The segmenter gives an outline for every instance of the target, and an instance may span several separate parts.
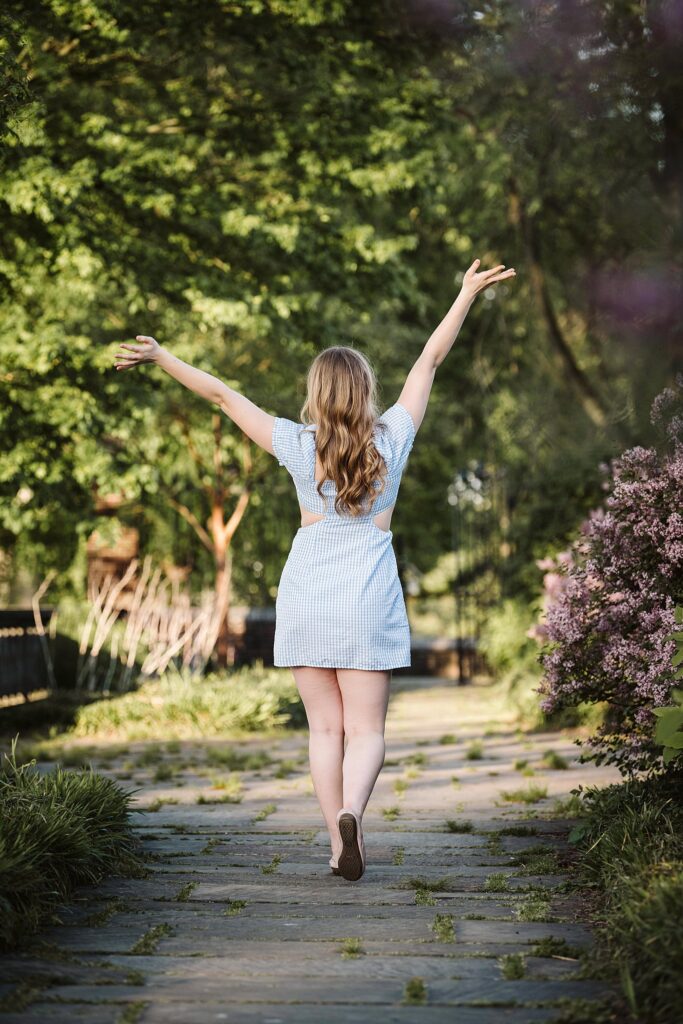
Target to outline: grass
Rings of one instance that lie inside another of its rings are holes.
[[[517,852],[512,858],[511,863],[521,868],[518,874],[523,875],[534,875],[553,874],[559,871],[558,855],[556,851],[551,849],[546,846],[539,844]]]
[[[507,876],[503,873],[493,873],[486,878],[484,888],[485,892],[508,892],[508,885]]]
[[[206,760],[210,765],[223,767],[231,771],[257,771],[272,764],[273,760],[270,755],[263,751],[250,752],[246,751],[240,751],[227,747],[209,747],[206,752]]]
[[[541,763],[544,768],[552,770],[567,770],[569,767],[569,762],[565,757],[553,750],[547,750],[542,757]]]
[[[199,883],[191,881],[183,885],[174,898],[177,902],[187,902],[193,892],[197,887]]]
[[[407,790],[408,786],[408,782],[404,779],[398,779],[394,780],[393,789],[397,796],[402,797]]]
[[[113,874],[141,874],[145,871],[129,819],[131,794],[123,790],[115,781],[92,770],[74,771],[58,767],[41,774],[34,763],[18,765],[14,753],[4,756],[0,769],[0,945],[11,948],[33,934],[68,899],[77,886],[96,883]]]
[[[465,753],[465,758],[471,761],[484,759],[484,748],[482,742],[478,740],[475,740],[469,745]]]
[[[168,797],[164,798],[158,797],[153,800],[147,805],[141,808],[143,810],[149,813],[154,813],[160,810],[164,805],[175,805],[179,802],[177,798]]]
[[[241,780],[239,775],[235,774],[225,777],[216,777],[212,778],[212,785],[217,794],[201,794],[197,799],[197,804],[231,803],[235,804],[241,802],[243,798]]]
[[[406,982],[404,990],[403,1003],[406,1005],[426,1005],[428,993],[426,986],[422,978],[417,977],[413,977]]]
[[[392,821],[399,817],[401,812],[399,806],[391,806],[393,807],[384,808],[381,812],[385,820]]]
[[[532,922],[541,923],[551,921],[550,908],[550,899],[536,896],[527,900],[518,906],[516,913],[517,919],[524,922]]]
[[[555,937],[551,935],[544,938],[534,943],[530,951],[530,955],[535,957],[569,959],[579,959],[581,955],[581,949],[571,946],[566,939]]]
[[[683,1000],[683,931],[679,925],[683,902],[683,778],[673,773],[669,776],[630,781],[599,790],[594,788],[584,791],[582,806],[584,821],[573,829],[570,837],[582,854],[577,869],[580,880],[599,894],[600,902],[597,915],[601,921],[602,951],[621,982],[624,995],[634,1016],[651,1024],[666,1024],[679,1019]]]
[[[557,799],[554,803],[551,809],[551,814],[555,817],[576,818],[581,817],[584,813],[584,806],[583,801],[580,795],[576,793],[572,793],[569,797]]]
[[[400,866],[404,863],[405,851],[403,847],[398,847],[394,853],[392,860],[392,864],[395,866]]]
[[[222,915],[230,917],[236,916],[247,906],[247,902],[242,900],[228,900],[225,908],[222,912]]]
[[[208,676],[198,683],[171,677],[146,683],[133,692],[99,700],[76,709],[73,735],[122,741],[141,740],[174,740],[202,738],[235,732],[256,732],[280,727],[305,725],[305,716],[295,685],[286,674],[276,669],[250,666],[230,673],[229,679],[219,674]]]
[[[260,822],[265,820],[277,811],[277,805],[273,803],[268,803],[256,813],[252,819],[254,823]]]
[[[458,741],[455,735],[451,733],[447,733],[442,735],[437,742],[441,745],[453,745]]]
[[[137,942],[131,948],[130,953],[136,955],[149,955],[155,952],[161,939],[169,936],[173,934],[173,930],[172,926],[166,923],[151,926]]]
[[[355,959],[366,953],[362,946],[362,940],[358,937],[350,937],[343,940],[340,949],[341,955],[343,959]]]
[[[436,901],[430,892],[422,888],[417,888],[415,891],[415,904],[422,906],[436,906]]]
[[[263,875],[268,875],[276,873],[282,860],[281,854],[275,854],[269,864],[261,866],[261,871]]]
[[[452,914],[441,913],[437,913],[431,926],[431,929],[434,933],[438,941],[445,943],[450,943],[455,941],[455,934]]]
[[[429,761],[428,756],[422,751],[418,751],[403,758],[403,762],[408,765],[411,765],[419,767],[423,767],[427,765]]]
[[[525,959],[522,953],[510,953],[501,957],[500,964],[502,977],[506,980],[519,980],[525,977],[526,969]]]
[[[514,790],[504,790],[500,792],[501,799],[506,802],[515,802],[527,804],[531,804],[539,802],[547,797],[547,787],[535,784],[531,784],[526,787]]]
[[[503,836],[526,837],[538,835],[538,830],[535,826],[515,825],[502,827],[500,830],[500,835]]]
[[[449,819],[445,821],[446,829],[449,833],[462,834],[473,832],[474,828],[473,822],[469,820],[457,819]]]
[[[138,1024],[141,1020],[143,1014],[150,1004],[146,1001],[135,1001],[125,1005],[117,1019],[117,1024]]]

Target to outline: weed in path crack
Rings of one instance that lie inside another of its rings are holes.
[[[401,866],[404,862],[404,858],[405,852],[403,847],[398,847],[394,853],[393,857],[392,862],[394,866]]]
[[[358,937],[350,937],[343,940],[340,951],[343,959],[353,959],[357,958],[365,953],[363,948],[361,939]]]
[[[147,1001],[137,1001],[128,1004],[123,1010],[121,1014],[118,1016],[116,1024],[138,1024],[142,1017],[142,1015],[149,1005]]]
[[[222,912],[222,916],[236,916],[248,905],[246,901],[240,900],[228,900],[226,907]]]
[[[431,926],[432,930],[439,942],[449,943],[455,941],[455,934],[452,914],[441,913],[437,913]]]
[[[399,816],[401,812],[399,807],[395,806],[391,807],[385,808],[381,812],[386,821],[391,821],[395,820]]]
[[[526,968],[525,959],[522,953],[511,953],[503,956],[500,960],[501,973],[505,980],[520,980],[526,975]]]
[[[530,804],[539,802],[547,797],[547,787],[535,784],[531,784],[525,788],[521,788],[516,790],[501,790],[500,795],[501,799],[506,802],[516,802]]]
[[[533,898],[526,901],[517,908],[516,915],[519,921],[540,923],[552,921],[553,919],[550,915],[550,901],[546,899]]]
[[[191,881],[183,885],[174,898],[177,902],[184,902],[188,901],[192,893],[198,887],[198,882]]]
[[[271,815],[277,811],[277,805],[273,803],[268,803],[261,810],[256,813],[252,820],[256,823],[266,820]]]
[[[104,924],[116,913],[122,910],[124,907],[123,901],[119,898],[115,898],[110,901],[99,911],[92,913],[83,921],[83,925],[87,927],[96,927]]]
[[[426,890],[418,888],[415,892],[415,904],[425,906],[436,906],[436,901],[431,894],[431,893]]]
[[[485,892],[508,892],[508,883],[507,876],[502,873],[493,873],[486,878],[484,888]]]
[[[537,845],[517,852],[512,858],[511,863],[520,868],[519,875],[546,875],[557,874],[560,869],[557,852],[545,846]]]
[[[167,937],[173,934],[174,930],[168,923],[159,924],[151,926],[145,933],[131,948],[130,953],[136,955],[148,955],[153,954],[162,938]]]
[[[580,948],[571,946],[566,939],[557,937],[550,935],[534,943],[530,951],[531,956],[547,958],[555,958],[571,960],[578,960],[582,952]]]
[[[427,1001],[427,988],[423,980],[418,977],[413,977],[406,982],[404,990],[403,1003],[406,1005],[425,1005]]]
[[[447,832],[458,834],[471,833],[474,829],[473,821],[468,820],[456,819],[448,819],[445,823]]]
[[[275,854],[270,863],[266,865],[261,866],[261,872],[266,875],[272,874],[276,873],[278,869],[281,862],[282,858],[280,854]]]
[[[541,764],[546,768],[552,770],[567,770],[569,767],[569,763],[565,757],[551,749],[546,751],[543,756]]]

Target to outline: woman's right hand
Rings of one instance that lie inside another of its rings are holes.
[[[136,336],[136,340],[139,344],[132,344],[120,343],[119,347],[128,351],[116,353],[115,359],[121,361],[115,364],[116,370],[127,369],[146,363],[155,363],[162,350],[160,344],[151,336]]]

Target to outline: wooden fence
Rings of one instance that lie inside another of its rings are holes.
[[[35,623],[34,614],[31,609],[0,609],[0,697],[4,697],[22,694],[26,696],[32,692],[48,688],[49,678],[45,650],[46,637],[41,637]],[[41,612],[43,626],[46,630],[53,613],[53,608],[43,608]]]

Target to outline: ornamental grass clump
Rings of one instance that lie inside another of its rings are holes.
[[[96,883],[106,876],[117,873],[138,874],[144,869],[137,852],[137,845],[129,820],[131,794],[126,792],[114,781],[91,770],[75,771],[58,767],[47,773],[40,773],[34,763],[18,765],[13,754],[5,755],[0,770],[0,945],[6,948],[14,946],[33,933],[69,896],[77,885]]]
[[[606,487],[608,493],[604,508],[594,511],[583,524],[579,540],[551,566],[542,562],[542,568],[551,568],[544,622],[539,629],[549,645],[541,656],[545,675],[540,687],[542,709],[549,713],[584,702],[608,704],[605,719],[591,739],[587,755],[598,762],[616,763],[624,774],[662,766],[662,748],[653,742],[656,720],[653,709],[669,704],[675,669],[672,663],[674,652],[675,605],[683,603],[683,376],[678,376],[675,389],[667,388],[654,400],[650,420],[661,429],[662,441],[657,448],[634,447],[614,461]]]

